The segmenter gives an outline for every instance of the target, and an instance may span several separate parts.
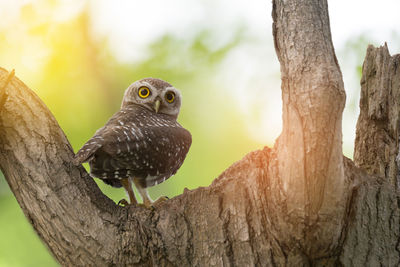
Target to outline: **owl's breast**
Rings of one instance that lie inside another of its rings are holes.
[[[153,127],[147,131],[146,145],[143,145],[143,150],[140,151],[143,158],[143,170],[139,173],[143,181],[143,185],[147,187],[159,184],[167,179],[176,173],[183,163],[189,150],[191,143],[191,137],[190,133],[179,125],[174,125],[174,127]]]
[[[166,118],[162,116],[139,116],[147,114],[145,113],[127,119],[127,116],[115,119],[108,124],[102,132],[103,144],[96,152],[90,163],[92,175],[100,178],[107,182],[111,179],[118,179],[130,177],[138,177],[144,188],[161,183],[176,173],[181,166],[190,148],[192,139],[190,133],[174,120]]]

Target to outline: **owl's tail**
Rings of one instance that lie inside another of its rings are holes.
[[[78,151],[74,157],[73,162],[76,166],[89,161],[93,158],[94,154],[102,145],[102,143],[97,141],[95,136],[83,145],[83,147]]]
[[[75,155],[73,160],[73,164],[77,166],[85,162],[88,162],[91,158],[94,155],[87,153],[86,152],[86,151],[79,150],[76,155]]]

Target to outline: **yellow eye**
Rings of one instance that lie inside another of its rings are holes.
[[[141,87],[140,89],[139,87],[138,94],[141,98],[146,98],[150,95],[150,91],[149,88],[145,87]]]
[[[172,103],[173,102],[175,98],[175,94],[172,92],[168,92],[165,94],[165,98],[168,103]]]

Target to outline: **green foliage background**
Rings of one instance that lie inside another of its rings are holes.
[[[151,44],[145,59],[132,63],[119,63],[110,51],[107,40],[97,38],[91,34],[89,14],[84,12],[69,21],[57,24],[48,22],[32,28],[30,34],[42,36],[46,31],[45,40],[50,52],[47,62],[37,62],[43,68],[33,76],[28,75],[21,77],[17,68],[16,75],[38,94],[54,115],[76,151],[104,124],[111,115],[119,109],[124,90],[134,81],[146,77],[156,77],[167,80],[183,92],[183,104],[179,120],[182,125],[192,132],[193,144],[183,166],[175,176],[158,186],[149,189],[151,197],[155,198],[161,195],[172,197],[182,193],[185,187],[191,189],[201,186],[206,186],[226,168],[252,150],[262,148],[263,144],[258,144],[247,136],[243,122],[236,110],[234,101],[227,93],[230,88],[223,88],[224,84],[215,78],[214,74],[227,54],[242,41],[242,29],[238,29],[235,35],[217,48],[211,46],[212,32],[208,30],[200,30],[190,38],[183,40],[170,35],[165,35]],[[2,176],[0,182],[0,266],[58,266],[36,235],[24,216]],[[99,186],[104,193],[116,202],[125,196],[124,190],[111,188],[98,181]],[[0,42],[0,60],[5,59],[9,48],[6,42]],[[28,6],[24,13],[32,20],[36,20],[34,9]]]

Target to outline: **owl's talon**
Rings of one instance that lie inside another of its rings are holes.
[[[130,205],[126,199],[121,199],[118,203],[118,204],[116,205],[125,207]]]

